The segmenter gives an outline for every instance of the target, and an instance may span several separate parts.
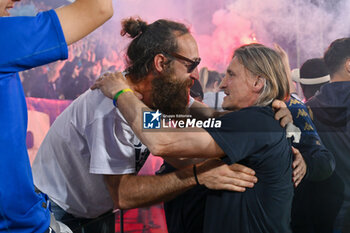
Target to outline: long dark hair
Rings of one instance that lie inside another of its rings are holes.
[[[183,24],[172,21],[162,19],[158,20],[151,24],[148,24],[144,21],[138,18],[129,18],[122,21],[122,28],[121,35],[123,36],[127,34],[130,38],[133,38],[127,49],[127,70],[132,78],[132,82],[136,83],[142,80],[153,68],[153,60],[156,55],[160,53],[168,55],[177,51],[178,47],[176,37],[189,33],[188,28]],[[169,55],[169,57],[169,63],[171,60]]]

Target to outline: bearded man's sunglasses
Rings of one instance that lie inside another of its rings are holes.
[[[181,61],[185,61],[187,63],[182,63],[186,66],[187,70],[188,73],[192,73],[195,69],[200,63],[201,62],[201,58],[196,58],[193,60],[176,53],[171,53],[170,56]]]

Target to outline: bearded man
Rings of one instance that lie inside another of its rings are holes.
[[[119,74],[111,74],[97,81],[93,88],[99,87],[108,96],[118,102],[118,108],[142,142],[146,144],[154,155],[175,159],[190,158],[220,158],[228,164],[233,164],[238,162],[254,169],[259,180],[254,187],[243,192],[235,192],[212,190],[208,193],[206,198],[203,233],[218,232],[237,232],[244,233],[267,232],[291,232],[290,221],[292,201],[294,189],[292,179],[292,165],[293,159],[290,141],[286,137],[286,132],[273,117],[274,115],[271,104],[276,99],[283,100],[289,95],[289,88],[287,74],[280,56],[274,50],[259,44],[243,45],[235,51],[232,59],[227,69],[226,74],[220,85],[226,94],[222,106],[224,110],[231,110],[216,120],[221,121],[221,126],[210,126],[190,131],[186,128],[174,128],[171,133],[160,130],[146,131],[142,129],[142,110],[147,107],[131,93],[123,91],[130,87]],[[192,169],[196,174],[196,164]],[[202,184],[197,179],[197,185]]]
[[[149,151],[136,136],[127,122],[113,103],[98,90],[94,91],[88,90],[73,102],[56,120],[51,127],[38,152],[33,165],[34,182],[37,188],[48,195],[51,200],[52,208],[56,218],[67,224],[73,231],[78,232],[82,225],[89,226],[85,228],[85,232],[114,232],[114,218],[104,221],[96,221],[99,217],[109,213],[115,208],[126,209],[145,206],[170,199],[196,185],[193,173],[192,167],[183,168],[175,172],[160,176],[140,176],[136,175],[149,155]],[[158,109],[167,114],[184,112],[188,104],[189,91],[197,72],[196,68],[200,61],[196,42],[185,26],[176,22],[165,20],[159,20],[149,25],[139,19],[130,18],[122,22],[123,27],[122,34],[133,38],[127,50],[128,66],[126,70],[125,78],[132,89],[142,94],[142,100],[147,106]],[[233,191],[243,191],[245,187],[252,187],[257,180],[252,169],[236,164],[228,166],[217,160],[209,160],[197,165],[198,179],[200,183],[211,189],[223,189]],[[92,226],[93,222],[97,225]]]

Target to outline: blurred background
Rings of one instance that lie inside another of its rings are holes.
[[[201,83],[195,86],[191,93],[195,97],[213,107],[220,106],[218,90],[218,85],[232,56],[234,50],[241,45],[254,42],[259,42],[271,47],[275,42],[283,47],[289,55],[291,68],[299,68],[308,58],[321,57],[329,44],[337,38],[349,36],[350,1],[344,0],[194,0],[114,0],[115,13],[112,19],[103,26],[84,39],[69,47],[69,59],[33,69],[20,74],[27,100],[28,108],[28,127],[27,142],[29,155],[32,162],[40,145],[50,126],[59,113],[74,99],[87,90],[99,75],[106,70],[123,71],[125,62],[124,55],[130,39],[120,36],[121,20],[131,16],[137,16],[150,23],[161,18],[175,20],[185,23],[191,30],[199,45],[199,50],[202,61],[199,66]],[[158,205],[143,209],[128,210],[125,214],[125,232],[167,232],[162,205]],[[66,0],[23,0],[10,12],[15,16],[28,16],[35,15],[40,11],[58,7],[71,2]],[[141,174],[154,174],[162,162],[160,158],[151,157],[142,170]],[[120,229],[119,215],[117,213],[116,222],[116,232]],[[212,99],[213,95],[216,101],[206,102],[207,98]]]
[[[123,70],[125,49],[130,41],[127,37],[120,37],[120,23],[121,19],[132,16],[138,16],[150,23],[160,18],[178,20],[189,26],[198,43],[202,61],[199,68],[205,67],[223,73],[230,60],[234,49],[245,43],[258,42],[272,47],[274,42],[280,44],[287,52],[290,58],[291,68],[297,68],[305,61],[310,58],[322,56],[325,49],[334,39],[349,36],[350,29],[348,25],[350,14],[350,1],[342,0],[220,0],[213,1],[208,0],[120,0],[114,1],[115,11],[113,18],[102,27],[83,40],[69,48],[70,54],[68,61],[59,62],[22,73],[23,85],[27,96],[56,99],[73,99],[86,90],[101,72],[108,70]],[[66,4],[68,0],[22,0],[18,7],[12,10],[12,15],[34,15],[39,11],[57,7]]]

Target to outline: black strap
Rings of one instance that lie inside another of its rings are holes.
[[[124,233],[124,222],[123,211],[121,208],[120,213],[120,232],[123,233]]]
[[[217,110],[218,106],[217,107],[218,104],[219,92],[216,92],[215,95],[215,108],[213,109]]]

